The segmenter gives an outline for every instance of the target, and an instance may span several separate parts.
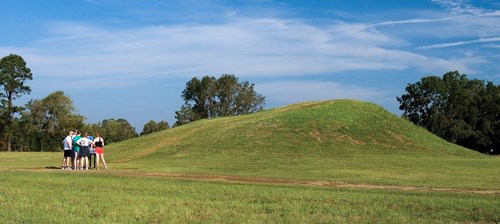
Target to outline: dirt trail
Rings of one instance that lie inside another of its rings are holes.
[[[155,152],[160,148],[167,145],[180,140],[179,139],[178,137],[169,137],[171,138],[166,138],[166,139],[158,143],[153,146],[134,154],[132,154],[124,158],[122,158],[115,161],[118,163],[122,163],[127,162],[134,159],[140,158],[146,156]]]
[[[173,178],[187,180],[195,180],[234,183],[245,183],[268,184],[288,186],[317,186],[352,189],[377,189],[398,190],[407,191],[430,192],[466,193],[487,194],[500,194],[500,190],[468,189],[439,188],[429,187],[407,186],[384,185],[364,184],[347,183],[343,182],[323,181],[301,180],[282,179],[272,178],[246,177],[234,176],[212,175],[181,174],[175,173],[146,173],[138,174],[134,172],[128,174],[132,176],[153,176]]]
[[[326,187],[350,189],[368,189],[393,190],[423,192],[435,192],[458,193],[470,193],[479,194],[500,195],[500,189],[467,189],[445,188],[431,187],[409,186],[385,185],[381,185],[357,183],[352,183],[328,181],[300,180],[272,178],[250,177],[214,175],[191,174],[175,173],[155,173],[141,172],[129,170],[100,170],[78,171],[61,170],[58,168],[45,167],[47,168],[37,168],[15,169],[19,171],[40,172],[83,172],[109,174],[119,176],[142,177],[161,177],[184,180],[201,181],[213,182],[234,183],[267,184],[282,186],[311,186]]]
[[[122,163],[126,162],[143,157],[144,157],[153,153],[157,151],[159,148],[164,147],[173,143],[181,141],[185,138],[191,136],[191,134],[201,129],[202,128],[193,128],[187,132],[183,135],[184,137],[182,138],[178,136],[170,136],[166,138],[165,138],[161,141],[157,142],[156,144],[151,147],[146,148],[146,149],[129,155],[124,158],[117,159],[116,162],[118,163]]]

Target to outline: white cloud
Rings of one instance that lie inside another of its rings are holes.
[[[334,23],[326,27],[314,26],[298,20],[266,19],[243,19],[239,18],[226,23],[211,25],[188,24],[165,26],[154,26],[124,30],[106,29],[90,25],[74,23],[58,23],[53,25],[51,30],[52,36],[39,41],[26,48],[16,49],[29,63],[36,74],[54,77],[74,76],[91,78],[114,77],[122,79],[129,77],[162,76],[188,77],[212,74],[233,73],[239,76],[295,76],[313,74],[329,74],[338,72],[364,70],[400,70],[410,68],[423,71],[431,71],[435,69],[448,68],[467,70],[464,65],[442,59],[429,57],[406,51],[394,49],[394,44],[400,44],[400,41],[361,24]]]
[[[460,41],[448,43],[444,43],[429,45],[419,47],[416,49],[425,49],[440,48],[444,48],[458,46],[470,44],[479,43],[499,42],[500,41],[500,37],[492,37],[490,38],[482,38],[474,40],[466,41]]]
[[[370,26],[376,27],[379,31],[396,36],[404,40],[410,45],[414,42],[418,42],[418,46],[424,46],[432,45],[432,42],[436,43],[457,42],[457,40],[487,38],[500,36],[500,30],[497,24],[500,24],[500,10],[488,9],[476,7],[466,1],[436,0],[434,2],[441,6],[446,10],[427,10],[421,11],[417,10],[413,10],[408,14],[416,18],[405,18],[398,20],[391,20],[374,23]]]
[[[445,21],[454,19],[454,17],[445,17],[447,18],[428,19],[423,19],[419,18],[403,20],[391,21],[386,21],[374,24],[372,25],[375,26],[381,26],[392,25],[411,24],[428,23],[432,23]]]
[[[466,14],[482,16],[492,16],[499,15],[500,11],[496,10],[487,10],[482,8],[476,7],[466,1],[460,0],[433,0],[431,1],[435,2],[450,11],[457,14]]]

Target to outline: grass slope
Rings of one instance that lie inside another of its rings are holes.
[[[485,156],[470,150],[448,143],[417,126],[388,112],[375,104],[349,100],[337,100],[333,101],[308,102],[270,110],[250,115],[198,121],[187,125],[111,145],[106,149],[109,162],[116,168],[136,170],[143,172],[165,172],[180,173],[312,180],[389,185],[409,185],[413,186],[482,189],[497,189],[499,185],[498,175],[494,178],[499,163],[498,159]]]

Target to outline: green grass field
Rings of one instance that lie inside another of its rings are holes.
[[[0,220],[4,223],[187,223],[434,223],[500,223],[500,158],[483,155],[447,142],[373,104],[347,100],[337,100],[297,104],[249,115],[199,121],[183,126],[110,145],[105,148],[109,170],[71,171],[59,170],[62,153],[0,153]]]

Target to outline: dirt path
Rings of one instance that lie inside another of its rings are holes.
[[[270,178],[248,177],[234,176],[212,175],[181,174],[177,173],[144,173],[138,174],[134,172],[126,174],[132,176],[146,176],[165,177],[185,180],[204,181],[222,182],[231,183],[244,183],[267,184],[289,186],[316,186],[340,188],[353,189],[378,189],[410,191],[427,192],[437,192],[460,193],[492,194],[496,195],[496,194],[500,195],[500,190],[468,189],[441,188],[429,187],[407,186],[383,185],[365,184],[347,183],[343,182],[323,181],[299,180],[286,179]]]
[[[271,178],[250,177],[215,175],[188,174],[178,173],[156,173],[140,172],[128,170],[99,170],[79,171],[63,170],[47,167],[45,168],[39,168],[17,169],[15,170],[33,172],[83,172],[109,174],[119,176],[142,177],[160,177],[183,180],[202,181],[212,182],[233,183],[266,184],[282,186],[311,186],[326,187],[350,189],[368,189],[391,190],[426,192],[466,193],[500,195],[500,189],[467,189],[445,188],[429,187],[411,186],[381,185],[358,183],[352,183],[328,181],[300,180]]]
[[[169,137],[171,138],[166,138],[166,139],[154,145],[153,146],[134,154],[132,154],[124,158],[122,158],[115,161],[118,163],[123,163],[128,161],[146,156],[155,152],[161,147],[162,147],[171,143],[175,142],[179,140],[179,138],[175,137]]]

